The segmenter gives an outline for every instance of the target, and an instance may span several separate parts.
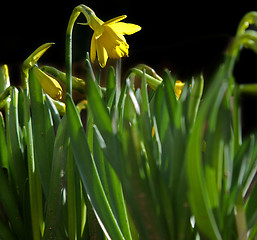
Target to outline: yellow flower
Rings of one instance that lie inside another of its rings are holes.
[[[186,83],[184,83],[179,80],[178,79],[175,83],[175,91],[176,99],[178,100],[179,99],[182,92],[183,88],[185,84]]]
[[[124,15],[112,19],[106,22],[104,22],[97,17],[93,12],[90,13],[90,19],[88,23],[90,27],[94,30],[94,33],[91,41],[91,45],[90,52],[91,62],[95,62],[96,54],[97,53],[99,63],[102,68],[106,66],[106,64],[108,57],[114,59],[118,59],[128,55],[129,46],[126,41],[124,35],[130,35],[136,32],[141,30],[140,26],[134,24],[121,22],[119,22],[128,16]]]
[[[40,69],[38,67],[34,66],[32,69],[33,74],[35,75],[41,86],[45,92],[46,93],[52,98],[56,100],[58,100],[62,99],[63,90],[61,86],[57,80],[51,77],[45,73]]]

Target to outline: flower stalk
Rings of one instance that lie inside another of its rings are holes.
[[[68,25],[66,32],[65,54],[66,58],[66,93],[72,95],[72,33],[74,26],[76,20],[80,14],[81,13],[83,13],[89,23],[90,19],[90,15],[94,14],[93,10],[82,4],[76,7],[75,7],[70,17]]]

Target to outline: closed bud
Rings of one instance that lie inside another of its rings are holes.
[[[37,67],[36,66],[31,69],[40,83],[41,86],[45,92],[46,93],[52,98],[56,100],[58,100],[62,99],[63,90],[61,86],[58,81],[45,73]]]

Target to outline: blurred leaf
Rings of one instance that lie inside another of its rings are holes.
[[[14,240],[18,239],[16,237],[11,231],[7,223],[6,225],[0,218],[0,239],[5,240]]]
[[[214,198],[209,195],[205,179],[204,168],[202,162],[202,147],[203,141],[202,136],[205,122],[209,119],[209,128],[211,131],[215,131],[217,116],[222,101],[227,88],[226,82],[222,83],[227,75],[226,65],[219,69],[219,71],[214,78],[215,81],[207,94],[204,102],[200,107],[198,116],[197,116],[195,124],[190,135],[186,153],[187,163],[187,172],[189,187],[189,198],[192,211],[196,219],[196,223],[202,233],[210,239],[221,239],[221,236],[213,214],[211,202],[215,203],[216,195],[215,193]],[[212,201],[210,202],[210,196]]]
[[[151,191],[151,181],[148,176],[145,164],[146,159],[141,155],[142,150],[140,146],[139,132],[135,126],[130,126],[129,119],[124,119],[124,127],[122,135],[123,151],[123,174],[122,183],[128,207],[129,210],[136,227],[141,239],[168,239],[167,234],[162,224],[162,220],[163,219],[159,218],[158,206],[155,199],[153,197]],[[133,107],[132,100],[129,105],[125,104],[125,107],[129,113],[128,106]]]

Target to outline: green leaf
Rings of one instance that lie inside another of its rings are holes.
[[[0,239],[5,240],[15,240],[17,239],[15,235],[13,234],[9,228],[8,224],[5,224],[0,218]]]
[[[50,47],[55,43],[46,43],[44,44],[39,47],[24,61],[23,66],[24,71],[25,69],[28,70],[32,68],[37,62],[41,57],[47,50]]]
[[[39,173],[36,165],[34,153],[34,149],[31,118],[30,110],[29,99],[27,91],[24,91],[24,122],[26,134],[26,139],[28,172],[29,195],[30,199],[29,203],[30,209],[33,240],[41,240],[41,233],[43,233],[44,224],[43,215],[42,191]]]
[[[194,81],[194,85],[193,86],[192,91],[189,98],[188,115],[188,122],[191,128],[194,123],[197,115],[197,114],[200,102],[203,92],[204,80],[202,75]]]
[[[71,144],[73,152],[80,175],[84,186],[88,195],[90,201],[94,209],[96,215],[103,230],[108,238],[115,239],[124,239],[120,229],[114,216],[105,194],[93,159],[89,149],[86,136],[81,122],[77,111],[71,97],[67,94],[67,109],[68,129],[71,140]]]
[[[5,125],[3,116],[1,112],[0,113],[0,167],[5,168],[9,171],[8,154],[6,142],[5,135]]]
[[[56,239],[55,235],[58,228],[58,224],[60,217],[61,199],[62,193],[62,189],[64,185],[64,177],[63,175],[65,171],[66,167],[68,151],[69,141],[67,130],[67,120],[65,115],[58,128],[57,134],[54,145],[54,151],[53,156],[51,176],[50,180],[51,184],[49,188],[49,192],[47,200],[47,209],[45,221],[45,230],[44,234],[43,239]]]
[[[196,219],[196,223],[200,231],[206,236],[211,239],[222,239],[212,210],[212,204],[216,203],[216,195],[213,197],[209,195],[205,178],[209,178],[205,175],[206,171],[203,164],[202,157],[203,133],[204,126],[207,121],[209,121],[209,131],[215,131],[217,122],[217,118],[222,101],[227,90],[228,72],[228,67],[230,67],[230,59],[228,58],[223,66],[220,67],[219,70],[214,77],[213,83],[206,95],[205,100],[200,107],[198,115],[194,126],[190,135],[186,153],[187,169],[187,173],[189,188],[189,196],[191,209]],[[206,172],[213,175],[212,169]],[[208,184],[212,184],[211,179]]]
[[[32,123],[33,137],[34,141],[35,155],[37,163],[45,196],[49,195],[48,194],[49,188],[49,183],[51,171],[52,149],[53,146],[50,146],[51,142],[52,141],[48,142],[47,134],[46,130],[47,130],[46,126],[48,119],[45,113],[45,104],[44,102],[42,88],[35,75],[33,71],[29,70],[29,83],[30,93],[31,105]]]
[[[118,175],[119,177],[120,161],[118,155],[118,150],[119,152],[118,146],[117,137],[115,133],[113,133],[112,125],[112,121],[104,104],[103,100],[96,84],[96,82],[91,79],[88,79],[87,86],[87,98],[90,109],[92,112],[94,118],[94,122],[101,134],[105,142],[105,146],[104,153],[106,154],[107,158],[110,162],[115,171]]]
[[[26,180],[27,172],[24,158],[23,153],[23,147],[21,141],[21,135],[19,122],[18,115],[18,90],[15,88],[13,88],[11,95],[9,118],[10,123],[9,128],[11,146],[12,156],[12,168],[11,170],[19,190],[20,196],[24,193],[24,188]]]
[[[10,184],[9,184],[5,175],[2,169],[0,167],[0,183],[1,181],[0,188],[0,201],[7,216],[10,222],[11,227],[15,233],[16,234],[22,238],[23,235],[24,237],[24,229],[21,214],[19,210],[18,203],[16,198],[13,192],[14,189],[12,189]],[[5,229],[7,227],[1,226]]]
[[[2,65],[0,68],[0,96],[9,86],[10,88],[10,81],[8,67],[7,65]]]
[[[166,103],[170,119],[170,123],[175,125],[176,128],[179,128],[180,122],[180,118],[177,117],[179,116],[176,116],[178,101],[177,103],[175,92],[175,82],[170,74],[170,73],[167,69],[164,73],[163,80]],[[177,120],[178,118],[179,122],[175,120]]]
[[[94,125],[94,138],[95,136],[94,143],[94,157],[97,169],[107,198],[109,202],[112,209],[114,215],[125,238],[126,239],[131,239],[131,236],[126,209],[121,183],[117,175],[108,161],[105,157],[100,146],[99,142],[103,141],[99,135],[98,129]]]
[[[138,128],[127,117],[124,113],[124,125],[122,135],[122,148],[123,152],[122,161],[122,184],[128,208],[141,239],[168,239],[166,229],[162,224],[162,220],[159,215],[159,206],[151,191],[152,185],[146,169],[146,161],[145,157],[141,155],[142,150],[141,148]],[[132,100],[126,99],[125,108],[127,112],[135,111]]]

